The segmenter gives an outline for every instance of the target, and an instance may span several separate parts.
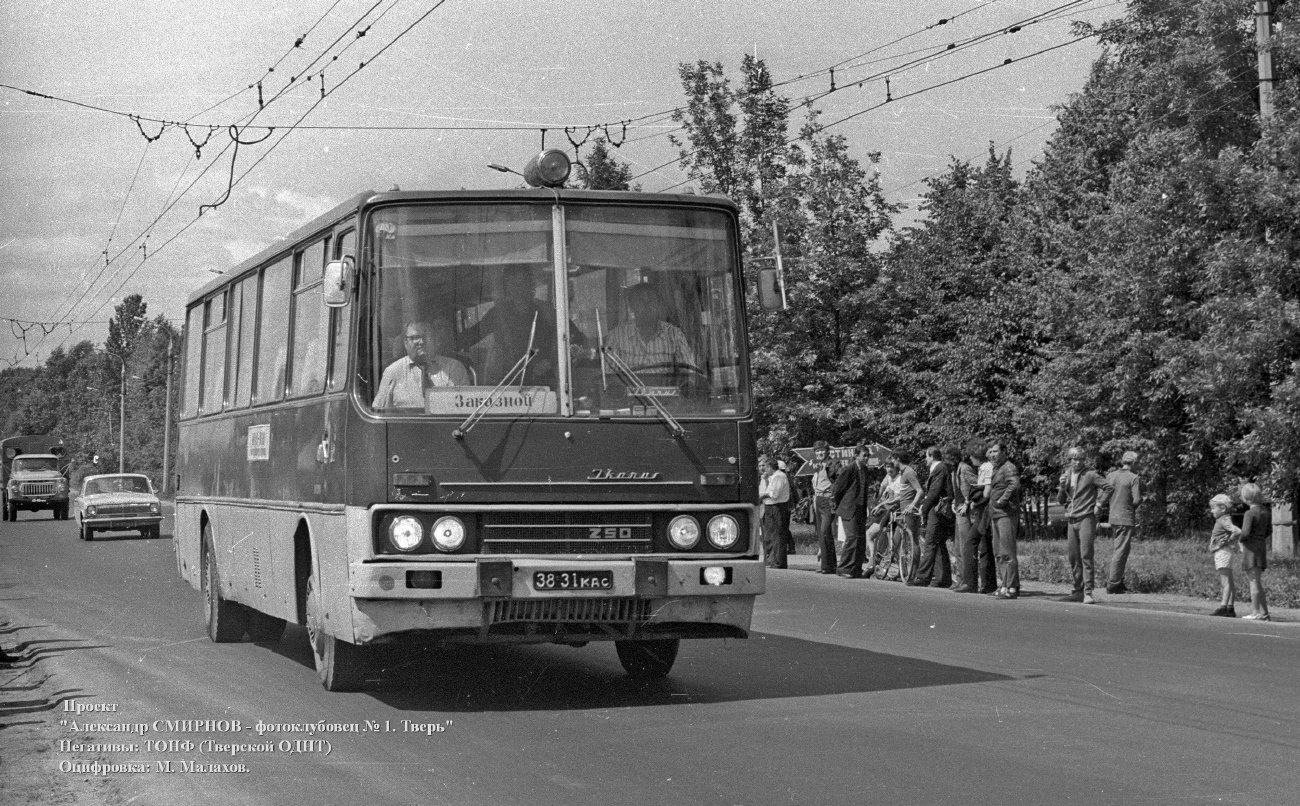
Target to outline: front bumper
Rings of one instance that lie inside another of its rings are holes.
[[[67,493],[44,496],[29,496],[21,494],[6,493],[6,501],[16,509],[29,510],[49,509],[68,505],[69,498]]]
[[[482,558],[463,562],[392,562],[355,564],[349,569],[355,641],[365,644],[396,633],[427,632],[448,640],[523,642],[613,640],[641,637],[748,637],[754,598],[765,591],[765,566],[761,560],[748,558],[576,560]],[[613,585],[601,590],[537,590],[536,575],[574,571],[609,571]],[[708,578],[720,578],[721,584],[709,584]],[[721,569],[706,576],[705,568]]]
[[[159,526],[163,517],[159,514],[150,514],[148,515],[128,515],[105,517],[83,517],[81,522],[85,527],[96,530],[112,531],[123,530],[135,530],[148,527]]]

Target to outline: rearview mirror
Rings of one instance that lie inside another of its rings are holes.
[[[326,305],[334,308],[346,306],[351,299],[354,274],[354,264],[351,257],[345,257],[340,260],[331,261],[326,265],[323,276],[322,294]]]
[[[783,297],[778,270],[774,268],[759,269],[758,275],[759,291],[759,300],[762,309],[766,311],[777,311],[784,310]]]

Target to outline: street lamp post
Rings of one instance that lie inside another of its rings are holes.
[[[124,443],[125,405],[125,383],[126,379],[125,370],[125,360],[119,355],[106,351],[104,353],[118,359],[121,365],[121,375],[119,401],[119,473],[124,473]]]

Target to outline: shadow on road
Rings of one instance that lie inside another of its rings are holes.
[[[778,635],[754,633],[749,640],[684,641],[672,674],[666,680],[638,681],[627,678],[617,660],[612,645],[593,643],[581,648],[547,645],[525,646],[454,646],[434,647],[391,645],[373,647],[365,693],[397,709],[413,711],[466,712],[552,710],[679,705],[832,695],[989,682],[1011,678],[974,669]],[[266,647],[309,668],[313,665],[303,630],[291,626],[281,642]]]

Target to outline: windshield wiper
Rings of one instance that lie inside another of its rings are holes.
[[[622,377],[630,394],[642,400],[650,403],[665,423],[674,437],[679,438],[684,436],[685,430],[657,398],[646,384],[617,353],[612,346],[601,346],[602,357],[607,357],[610,365],[614,368],[616,374]]]
[[[535,311],[527,348],[524,354],[520,357],[512,368],[493,389],[483,401],[452,434],[455,439],[462,439],[477,423],[482,418],[483,414],[505,387],[509,386],[517,376],[519,381],[519,389],[523,389],[525,376],[528,364],[538,351],[533,347],[538,315]]]

